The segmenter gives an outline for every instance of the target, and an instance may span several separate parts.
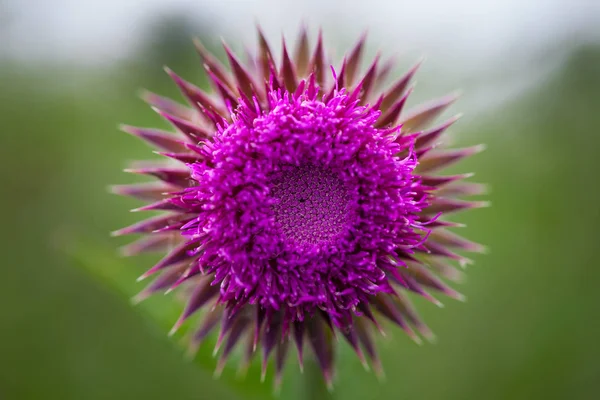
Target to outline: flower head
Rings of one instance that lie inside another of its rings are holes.
[[[122,129],[164,150],[161,154],[176,161],[167,164],[147,163],[128,170],[157,177],[160,183],[116,186],[114,191],[154,202],[138,210],[159,210],[165,213],[123,229],[115,234],[145,233],[149,235],[125,248],[129,254],[171,247],[167,255],[143,276],[159,275],[137,298],[142,299],[156,292],[187,285],[187,304],[174,330],[193,314],[203,309],[203,320],[191,339],[194,348],[220,324],[218,348],[225,342],[217,368],[219,372],[236,343],[245,341],[247,363],[261,346],[264,372],[270,355],[275,351],[276,381],[280,380],[289,342],[295,343],[301,363],[305,339],[310,345],[329,385],[333,377],[334,334],[345,337],[363,362],[380,369],[371,334],[380,316],[392,321],[418,342],[420,335],[431,339],[431,332],[415,313],[404,292],[412,292],[438,303],[427,290],[435,290],[457,299],[462,297],[435,276],[455,279],[458,274],[448,261],[469,262],[451,250],[479,251],[483,248],[447,230],[457,224],[441,220],[440,215],[484,204],[455,198],[480,193],[481,185],[457,182],[469,175],[437,176],[432,173],[481,149],[477,147],[455,150],[436,149],[440,136],[457,118],[423,131],[454,99],[448,96],[404,115],[402,111],[411,90],[407,87],[417,65],[385,91],[379,89],[392,66],[375,60],[361,77],[358,71],[364,41],[363,37],[338,69],[327,70],[321,36],[311,53],[303,30],[293,62],[285,45],[278,65],[260,31],[258,55],[245,65],[225,46],[231,69],[227,70],[198,43],[198,49],[215,92],[209,94],[167,70],[188,101],[187,107],[149,92],[143,97],[176,128],[176,133],[127,126]]]

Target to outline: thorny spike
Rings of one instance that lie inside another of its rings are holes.
[[[382,67],[378,69],[378,72],[375,78],[374,87],[378,92],[385,82],[388,76],[395,65],[396,61],[394,58],[389,58]]]
[[[308,36],[307,31],[305,26],[302,26],[301,28],[298,45],[297,46],[294,59],[298,74],[302,76],[306,75],[309,61],[309,49]]]
[[[201,283],[196,286],[189,299],[183,312],[169,334],[173,335],[189,317],[201,308],[215,296],[218,294],[218,287],[211,285],[210,279],[204,279]]]
[[[199,155],[191,153],[176,153],[158,152],[154,152],[157,154],[176,160],[184,164],[189,164],[201,161],[203,159]]]
[[[263,81],[268,82],[268,79],[271,72],[270,67],[274,62],[272,54],[268,44],[261,29],[257,25],[257,30],[259,42],[259,63],[263,76]]]
[[[439,176],[425,175],[421,176],[421,183],[426,186],[433,188],[438,188],[460,180],[466,179],[474,175],[469,173],[470,174],[465,174],[445,176]]]
[[[464,301],[464,296],[457,292],[452,289],[440,280],[433,276],[432,272],[421,266],[415,263],[408,263],[407,266],[408,271],[413,278],[421,285],[428,287],[443,293],[449,297],[459,300]]]
[[[126,125],[120,125],[120,130],[140,138],[155,146],[165,150],[174,152],[185,151],[186,149],[183,143],[184,137],[158,129],[148,128],[143,128]]]
[[[222,311],[214,309],[207,312],[198,328],[194,333],[190,341],[190,345],[189,354],[190,356],[196,353],[197,350],[206,337],[212,332],[217,325],[222,315]]]
[[[356,353],[364,368],[368,371],[369,367],[361,348],[359,343],[359,339],[357,334],[355,328],[352,327],[347,330],[343,332],[343,335]]]
[[[430,342],[435,342],[435,336],[428,326],[419,318],[410,301],[404,294],[398,293],[397,297],[394,301],[398,309],[402,314],[417,331],[421,335]]]
[[[438,300],[422,288],[421,286],[413,277],[408,274],[404,268],[400,268],[400,269],[390,274],[390,275],[396,282],[400,286],[421,296],[425,299],[439,307],[443,307],[443,304]]]
[[[188,252],[198,246],[194,243],[183,243],[178,246],[170,253],[160,260],[157,264],[142,275],[138,278],[138,282],[159,271],[184,261],[192,259],[191,258]]]
[[[430,129],[420,133],[415,142],[415,148],[420,149],[424,148],[436,142],[441,135],[443,133],[463,115],[459,114],[451,118],[439,126]]]
[[[169,249],[177,241],[170,235],[156,235],[150,236],[143,237],[120,248],[120,253],[124,256],[131,256],[144,253],[163,252]]]
[[[408,98],[412,92],[412,88],[406,92],[402,98],[383,114],[379,118],[375,125],[376,127],[381,128],[395,124],[401,113],[405,105]]]
[[[461,160],[462,159],[478,153],[484,150],[486,146],[480,145],[461,149],[442,150],[434,152],[431,152],[422,158],[418,167],[417,168],[418,173],[431,172],[441,169]]]
[[[361,102],[363,105],[367,103],[370,95],[373,84],[377,71],[377,67],[379,60],[379,55],[378,55],[365,74],[360,83],[361,87],[360,98],[362,99]]]
[[[414,66],[388,90],[384,96],[383,100],[381,104],[381,110],[384,112],[402,96],[408,85],[419,68],[422,62],[420,61]]]
[[[364,320],[360,318],[354,318],[354,324],[358,338],[364,349],[371,363],[372,368],[380,379],[384,378],[383,377],[383,370],[376,350],[369,331]]]
[[[248,45],[244,45],[243,48],[244,59],[244,63],[246,66],[251,76],[257,76],[258,72],[258,68],[257,60]]]
[[[210,70],[219,80],[231,90],[235,90],[235,86],[233,84],[231,80],[231,76],[224,66],[216,57],[212,56],[208,50],[204,46],[198,38],[194,38],[194,44],[199,55],[200,55],[202,62],[206,69]]]
[[[297,350],[300,369],[302,372],[303,368],[303,350],[305,330],[305,323],[296,321],[294,322],[293,331],[294,339],[296,346]]]
[[[451,213],[473,208],[481,208],[489,206],[489,202],[485,201],[469,201],[454,199],[436,198],[428,208],[423,212],[427,215],[434,215],[440,213]]]
[[[402,329],[406,332],[409,337],[417,344],[421,344],[421,340],[410,327],[406,322],[402,316],[401,312],[396,308],[395,304],[389,296],[384,294],[385,295],[380,295],[375,298],[373,303],[379,312],[391,321],[398,325]]]
[[[151,283],[132,299],[133,304],[137,304],[151,296],[153,294],[168,289],[171,285],[175,283],[187,266],[183,265],[182,266],[165,271],[157,278]]]
[[[400,122],[403,126],[406,132],[413,132],[425,127],[435,119],[453,103],[458,99],[458,94],[452,94],[419,106],[413,110],[408,111],[407,114]]]
[[[225,109],[216,103],[213,98],[201,89],[180,77],[169,68],[165,67],[167,73],[179,88],[182,93],[195,108],[204,116],[211,121],[211,118],[212,113],[222,113]]]
[[[209,80],[211,84],[214,88],[219,94],[222,100],[224,108],[230,110],[234,108],[238,105],[237,97],[235,94],[236,89],[231,89],[223,82],[219,76],[215,74],[212,70],[208,68],[207,73],[210,79]]]
[[[223,46],[227,55],[230,64],[235,78],[237,82],[237,87],[239,87],[244,95],[249,98],[252,98],[254,91],[253,89],[255,86],[252,78],[246,69],[244,68],[228,46],[223,41]]]
[[[119,236],[140,233],[151,233],[163,228],[175,225],[180,226],[186,218],[186,215],[176,214],[171,213],[153,217],[136,223],[127,227],[118,230],[111,233],[112,236]]]
[[[471,252],[478,253],[482,253],[486,252],[486,248],[483,245],[473,242],[447,230],[436,230],[431,234],[430,239],[442,245],[466,251]]]
[[[282,65],[280,70],[281,76],[281,80],[283,81],[286,88],[289,93],[294,93],[297,87],[297,79],[293,64],[288,54],[284,39],[282,41]]]
[[[165,97],[156,94],[146,90],[141,92],[140,97],[147,103],[156,108],[168,113],[176,116],[182,119],[190,120],[195,116],[190,108]]]
[[[365,31],[362,35],[356,45],[351,52],[348,58],[348,64],[345,76],[348,86],[352,86],[357,72],[359,69],[365,42],[367,35]]]
[[[178,186],[183,187],[187,187],[191,179],[189,173],[186,169],[181,169],[174,167],[170,168],[164,167],[159,167],[155,168],[128,168],[123,171],[136,174],[146,175],[150,175],[155,177],[169,184]]]
[[[234,325],[237,319],[241,317],[240,312],[233,313],[230,309],[225,309],[222,315],[221,322],[221,329],[214,348],[213,353],[213,357],[216,356],[221,346],[223,341],[227,336],[230,331]]]
[[[253,334],[247,334],[245,339],[245,343],[244,348],[242,359],[238,369],[237,376],[240,378],[245,378],[246,374],[254,356],[255,352],[255,347],[253,341]]]
[[[332,84],[331,88],[327,94],[324,98],[325,101],[329,101],[335,94],[339,90],[344,87],[344,80],[346,65],[346,59],[343,60],[342,66],[338,74],[337,75],[337,80]],[[332,71],[335,75],[335,72],[332,66]]]
[[[275,358],[275,375],[274,384],[275,392],[278,393],[280,389],[282,383],[283,373],[289,347],[289,341],[286,337],[277,343]]]
[[[153,201],[165,199],[170,193],[174,192],[178,189],[174,186],[169,185],[162,182],[146,182],[142,183],[119,185],[114,185],[109,188],[112,193],[124,196],[128,196],[147,201]]]
[[[234,323],[228,336],[222,353],[217,364],[214,374],[217,378],[221,373],[231,352],[242,336],[248,326],[250,321],[248,317],[244,316],[240,316]]]
[[[488,190],[487,186],[484,184],[467,182],[465,183],[461,183],[453,184],[440,188],[437,193],[441,196],[447,197],[451,197],[472,196],[477,195],[486,194]]]
[[[168,121],[188,138],[193,142],[197,143],[200,141],[206,140],[212,136],[211,132],[203,128],[198,125],[182,119],[176,117],[160,110],[156,109],[155,111],[164,118]]]
[[[332,335],[325,323],[321,318],[314,318],[306,322],[308,329],[309,340],[322,372],[328,388],[332,388],[333,382],[333,362],[334,352],[332,340]]]
[[[319,86],[323,88],[325,80],[325,59],[323,45],[322,32],[319,32],[317,43],[312,57],[309,66],[309,71],[313,71],[315,75],[316,81]]]
[[[438,256],[443,257],[457,261],[462,268],[466,267],[467,265],[472,263],[472,260],[457,254],[434,242],[427,242],[427,253],[433,256]]]
[[[370,320],[372,324],[376,327],[382,336],[386,336],[385,332],[383,328],[375,318],[368,304],[364,303],[360,303],[358,307],[358,308],[363,315],[369,320]]]
[[[190,143],[186,143],[186,148],[201,156],[204,156],[203,147],[203,146]]]
[[[430,267],[437,273],[447,279],[456,282],[462,282],[464,279],[464,273],[456,268],[448,262],[447,262],[442,259],[434,257],[426,257],[426,264]]]
[[[433,218],[426,219],[422,219],[420,223],[426,224],[427,228],[433,230],[446,227],[447,228],[461,228],[465,226],[466,225],[455,222],[442,220],[436,216],[433,216]]]
[[[266,325],[263,331],[262,344],[263,352],[262,357],[261,378],[263,382],[266,376],[266,372],[270,355],[275,346],[280,335],[281,329],[281,323],[278,316],[276,316],[267,321]]]
[[[149,204],[145,206],[130,210],[133,212],[146,211],[181,211],[181,207],[174,203],[170,197],[166,199],[162,200]]]
[[[255,314],[256,312],[255,321],[252,343],[253,341],[253,350],[255,351],[257,346],[260,339],[261,329],[266,316],[265,310],[261,307],[256,307]]]

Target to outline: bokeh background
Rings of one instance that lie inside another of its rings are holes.
[[[154,258],[121,259],[116,248],[126,242],[108,237],[108,232],[136,221],[126,210],[140,204],[106,193],[107,184],[135,181],[120,171],[131,160],[148,158],[150,148],[116,129],[118,123],[161,125],[159,118],[135,96],[140,87],[181,98],[162,70],[164,63],[201,86],[205,83],[190,37],[199,36],[209,48],[217,49],[222,35],[238,50],[255,46],[253,26],[258,20],[275,48],[283,32],[291,41],[302,20],[309,25],[313,39],[322,25],[328,47],[338,56],[368,27],[370,56],[380,49],[387,55],[398,55],[397,76],[422,55],[427,56],[412,103],[459,88],[464,92],[454,110],[467,114],[452,130],[452,140],[459,145],[487,144],[487,151],[456,167],[455,171],[476,171],[476,180],[490,183],[492,208],[471,211],[459,217],[469,224],[463,233],[490,246],[490,253],[477,258],[460,290],[469,298],[465,304],[448,300],[443,310],[419,301],[420,310],[439,338],[437,343],[419,347],[397,332],[379,343],[387,380],[380,382],[341,344],[335,392],[328,394],[314,385],[318,378],[300,375],[292,357],[287,369],[281,399],[599,399],[600,395],[600,266],[598,259],[600,215],[600,4],[597,0],[411,1],[309,1],[0,0],[0,211],[2,225],[0,284],[0,399],[271,399],[271,383],[260,384],[255,367],[246,380],[236,378],[233,366],[215,381],[210,346],[204,346],[194,361],[186,359],[179,338],[169,339],[166,333],[179,312],[172,297],[160,297],[133,308],[128,299],[143,287],[133,281]]]

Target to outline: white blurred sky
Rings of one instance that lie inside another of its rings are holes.
[[[144,36],[146,23],[158,15],[179,10],[201,21],[213,21],[214,28],[231,41],[240,40],[254,44],[254,22],[259,22],[272,42],[278,43],[282,31],[290,38],[303,20],[312,28],[322,26],[326,34],[336,35],[328,40],[351,44],[365,29],[369,29],[371,49],[380,48],[390,53],[410,53],[413,60],[419,55],[427,55],[429,72],[443,69],[456,80],[476,79],[492,68],[521,76],[520,81],[526,81],[536,76],[549,52],[559,52],[571,41],[600,40],[600,0],[395,0],[295,0],[83,0],[0,0],[0,23],[1,47],[12,57],[39,60],[44,58],[95,65],[113,62],[129,54]]]
[[[282,31],[289,32],[305,20],[312,26],[323,26],[326,32],[339,29],[354,38],[367,27],[372,34],[371,43],[380,46],[404,50],[415,49],[428,53],[435,52],[445,58],[456,53],[457,58],[489,58],[506,51],[524,51],[586,32],[597,35],[600,31],[600,0],[406,0],[295,0],[95,0],[0,0],[0,12],[14,22],[6,33],[9,39],[5,43],[13,54],[62,57],[75,61],[100,61],[124,54],[140,39],[144,24],[151,16],[180,9],[184,13],[214,20],[226,36],[241,38],[251,31],[255,21],[259,21],[269,36],[277,38]]]

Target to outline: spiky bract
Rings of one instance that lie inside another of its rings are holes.
[[[182,285],[188,286],[187,304],[174,329],[199,310],[204,310],[202,322],[190,341],[194,348],[220,324],[218,347],[225,341],[218,366],[219,371],[237,342],[246,340],[246,364],[260,345],[263,355],[263,372],[275,348],[276,382],[280,380],[289,342],[295,342],[301,363],[305,338],[309,341],[329,385],[333,377],[334,333],[344,336],[365,363],[364,353],[376,369],[380,368],[371,336],[378,314],[392,321],[418,341],[417,333],[431,339],[432,333],[414,312],[405,292],[413,292],[438,303],[428,292],[429,288],[456,298],[462,298],[435,275],[455,280],[459,274],[448,261],[469,262],[451,250],[479,251],[483,248],[447,230],[457,224],[441,220],[440,215],[484,204],[456,199],[461,196],[481,193],[482,185],[458,182],[469,175],[437,176],[432,173],[481,149],[477,147],[455,150],[436,148],[444,131],[458,118],[452,118],[436,127],[424,130],[455,98],[448,96],[403,114],[411,79],[418,65],[384,91],[380,90],[392,65],[375,60],[357,80],[364,41],[363,37],[337,70],[327,68],[321,36],[311,53],[304,30],[293,61],[284,43],[279,68],[263,36],[259,31],[259,53],[244,66],[226,46],[230,72],[197,42],[197,47],[215,92],[208,93],[167,70],[188,101],[190,108],[149,92],[143,98],[177,129],[175,133],[127,126],[122,129],[153,144],[175,162],[167,164],[145,163],[128,171],[156,176],[161,182],[116,186],[115,192],[154,202],[138,210],[162,210],[164,214],[122,229],[115,234],[149,234],[124,249],[129,254],[169,248],[168,254],[143,276],[162,273],[137,299]]]

